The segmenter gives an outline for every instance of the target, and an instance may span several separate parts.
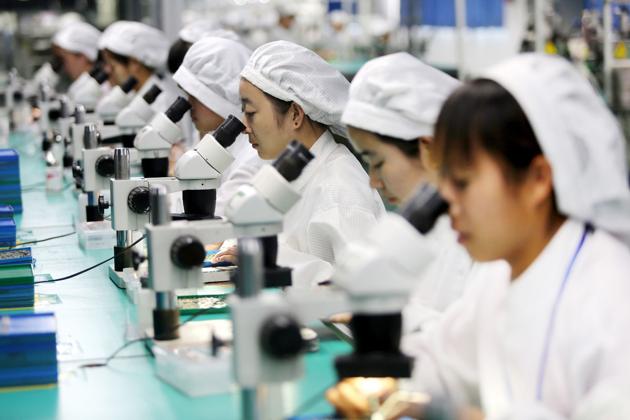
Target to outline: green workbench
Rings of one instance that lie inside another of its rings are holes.
[[[125,335],[136,319],[135,308],[124,292],[116,288],[107,277],[107,264],[92,271],[67,281],[36,286],[36,312],[55,312],[58,325],[57,337],[58,347],[59,381],[56,386],[39,389],[0,390],[0,419],[6,419],[195,419],[199,418],[227,420],[241,418],[239,393],[234,391],[219,395],[190,398],[155,377],[154,360],[141,343],[133,344],[123,351],[108,367],[81,369],[82,364],[101,361],[126,342]],[[42,187],[23,193],[24,214],[15,218],[18,225],[18,239],[42,238],[73,231],[73,219],[77,211],[76,199],[70,188],[58,193],[47,193]],[[322,392],[336,381],[332,360],[335,356],[349,351],[349,346],[339,341],[322,341],[319,352],[306,355],[305,376],[295,385],[295,401],[290,402],[297,408],[310,399],[317,402],[301,414],[323,414],[333,412],[325,400]],[[35,274],[48,273],[57,278],[77,271],[111,256],[112,250],[83,251],[78,244],[75,235],[32,246],[36,263]],[[27,135],[11,134],[11,145],[20,152],[22,186],[43,182],[45,169],[40,153],[33,144],[34,140]]]

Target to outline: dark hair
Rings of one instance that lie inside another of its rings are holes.
[[[419,140],[415,139],[411,141],[406,140],[374,133],[383,143],[394,146],[400,150],[406,157],[413,158],[419,158],[420,156]]]
[[[541,155],[542,151],[526,115],[514,97],[504,88],[494,81],[483,79],[478,79],[464,85],[455,91],[446,101],[441,111],[436,125],[435,138],[436,155],[441,162],[442,172],[448,175],[453,166],[470,163],[476,148],[481,148],[500,160],[509,179],[518,180],[530,165],[535,157]]]
[[[167,61],[167,67],[170,73],[173,74],[176,72],[183,62],[185,55],[192,45],[190,42],[185,41],[181,39],[177,39],[171,46],[169,50]]]
[[[293,102],[291,101],[285,101],[277,98],[263,91],[263,92],[267,99],[271,102],[273,107],[276,114],[283,116],[287,114]]]
[[[112,57],[117,62],[126,66],[129,64],[130,58],[131,57],[120,54],[114,52],[108,49],[107,50],[107,51]]]

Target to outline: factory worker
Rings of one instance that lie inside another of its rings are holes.
[[[245,66],[251,54],[249,49],[237,41],[212,36],[203,38],[192,45],[185,57],[182,64],[174,75],[174,79],[187,94],[192,107],[191,111],[192,119],[201,137],[216,130],[229,115],[242,116],[239,89],[240,73]],[[243,132],[228,149],[235,160],[221,177],[221,185],[217,192],[216,213],[221,216],[226,203],[234,194],[239,186],[248,181],[259,170],[262,163],[254,149],[250,145],[247,137]]]
[[[194,43],[206,36],[217,35],[218,32],[224,31],[216,20],[212,19],[199,19],[185,26],[179,31],[177,40],[170,46],[167,62],[167,67],[170,73],[174,74],[182,63],[187,52]],[[225,30],[225,33],[230,33],[229,37],[238,41],[238,36],[234,32]],[[228,37],[227,35],[221,37]]]
[[[272,41],[282,40],[296,43],[300,43],[300,37],[296,25],[296,19],[299,10],[297,5],[287,2],[277,3],[275,8],[278,16],[277,24],[270,29],[269,40]]]
[[[159,72],[165,67],[169,46],[165,35],[159,30],[142,23],[127,21],[119,21],[110,25],[104,32],[99,41],[99,46],[103,53],[106,71],[110,77],[110,81],[114,86],[124,83],[131,75],[137,79],[136,94],[142,96],[155,84],[160,86],[162,92],[152,105],[156,112],[164,112],[177,97],[179,92],[176,86],[172,81],[160,76]]]
[[[68,89],[68,96],[74,100],[78,89],[83,82],[90,77],[89,74],[96,62],[98,57],[98,42],[101,35],[101,32],[93,26],[84,22],[75,22],[58,31],[53,38],[52,43],[57,47],[56,52],[61,59],[62,63],[62,69],[72,82]]]
[[[292,139],[296,139],[308,147],[315,157],[294,184],[302,197],[284,218],[284,230],[279,239],[278,264],[293,267],[293,284],[299,286],[314,285],[321,281],[330,279],[336,256],[345,243],[360,237],[385,210],[377,192],[370,188],[368,176],[359,162],[346,147],[336,142],[332,134],[345,137],[347,133],[339,120],[348,96],[349,83],[342,75],[313,52],[301,46],[285,41],[277,41],[261,46],[255,51],[241,74],[240,91],[247,134],[250,142],[263,160],[276,159]],[[218,259],[231,257],[224,254]]]
[[[449,212],[459,240],[477,262],[465,294],[424,337],[419,347],[412,386],[435,395],[443,395],[457,408],[469,407],[465,419],[561,419],[629,419],[630,343],[630,281],[630,194],[628,190],[623,136],[615,119],[597,93],[569,62],[556,57],[528,54],[515,57],[489,70],[484,76],[459,88],[445,103],[436,126],[436,145],[443,173],[441,192],[450,204]],[[336,388],[329,392],[329,398],[343,410],[360,408],[363,403]]]
[[[179,33],[179,38],[170,47],[167,60],[167,66],[170,73],[174,75],[180,67],[186,54],[192,45],[203,37],[209,36],[229,39],[235,41],[239,41],[238,35],[232,31],[221,29],[216,21],[209,19],[196,21],[184,27]],[[181,124],[184,133],[185,141],[178,148],[179,153],[175,153],[172,160],[176,160],[182,153],[196,145],[200,139],[200,134],[195,128],[189,113],[186,113],[182,119]]]
[[[405,53],[397,53],[368,61],[360,70],[351,83],[349,100],[342,116],[342,122],[347,125],[351,140],[369,164],[370,183],[389,204],[402,206],[417,190],[420,184],[429,182],[437,184],[437,171],[428,147],[433,140],[433,129],[441,106],[452,91],[460,85],[457,80]],[[458,244],[447,216],[443,216],[431,234],[439,245],[436,251],[437,256],[431,268],[420,278],[403,316],[405,333],[421,330],[424,323],[434,319],[462,294],[471,263],[466,251]]]

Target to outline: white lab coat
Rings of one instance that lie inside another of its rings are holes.
[[[597,230],[588,236],[577,258],[560,299],[552,329],[548,330],[554,302],[583,232],[584,224],[568,219],[540,255],[516,281],[510,283],[510,269],[506,262],[481,263],[474,267],[471,282],[465,296],[448,310],[443,317],[415,346],[417,358],[412,385],[435,393],[445,392],[459,404],[480,404],[488,420],[615,419],[630,419],[629,385],[630,381],[630,250],[607,233]],[[550,344],[544,374],[540,376],[545,342]],[[542,397],[539,402],[535,396],[540,388]],[[538,386],[539,376],[543,378],[542,387]]]
[[[406,349],[406,342],[412,334],[420,333],[427,328],[429,323],[437,320],[442,313],[463,294],[467,283],[472,265],[472,261],[465,249],[457,243],[456,233],[452,229],[450,225],[450,218],[446,215],[442,215],[438,220],[435,226],[428,235],[435,245],[435,255],[431,263],[419,278],[407,305],[403,310],[403,349]]]
[[[252,177],[254,176],[265,162],[259,158],[257,152],[249,143],[248,136],[244,134],[240,134],[232,145],[227,148],[235,159],[222,175],[219,190],[218,188],[215,214],[218,216],[223,216],[226,205],[236,192],[240,186],[250,182]]]
[[[327,130],[315,143],[310,150],[316,158],[309,163],[299,178],[293,184],[302,197],[285,216],[283,233],[279,237],[278,265],[293,267],[293,285],[298,286],[308,286],[331,278],[336,255],[346,243],[359,238],[373,226],[379,216],[384,213],[384,206],[376,191],[370,188],[367,174],[358,161],[345,146],[336,143],[331,133]]]

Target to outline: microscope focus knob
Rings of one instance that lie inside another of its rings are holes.
[[[103,177],[108,178],[112,178],[114,175],[114,160],[113,156],[107,155],[103,155],[98,158],[95,163],[95,167],[97,174]]]
[[[130,210],[137,214],[148,214],[150,210],[150,192],[148,187],[144,186],[140,186],[132,189],[129,193],[127,199],[127,203]]]
[[[205,246],[196,238],[190,235],[185,235],[176,239],[171,246],[171,258],[174,264],[179,267],[185,269],[202,266],[206,256]]]
[[[267,319],[263,325],[260,334],[260,343],[264,352],[274,358],[279,359],[286,359],[295,357],[305,350],[305,343],[301,334],[301,328],[298,322],[292,316],[285,314],[276,314]]]

